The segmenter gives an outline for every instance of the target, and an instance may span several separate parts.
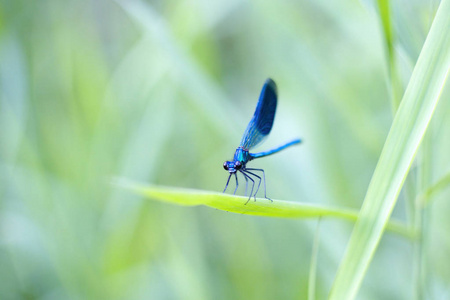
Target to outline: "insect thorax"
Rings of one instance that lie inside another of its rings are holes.
[[[248,150],[244,150],[242,147],[238,147],[235,152],[233,160],[235,161],[239,161],[245,164],[246,163],[252,158],[250,156]]]

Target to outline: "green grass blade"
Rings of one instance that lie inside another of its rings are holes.
[[[386,0],[378,0],[377,2],[384,35],[386,47],[388,62],[388,68],[389,72],[392,108],[394,115],[399,105],[403,90],[399,76],[396,66],[396,58],[394,44],[394,36],[392,23],[391,16],[390,1]]]
[[[388,136],[370,184],[358,219],[356,223],[345,254],[337,273],[330,295],[330,299],[354,299],[356,295],[388,221],[413,160],[430,121],[446,81],[448,75],[450,63],[450,17],[450,0],[443,0],[439,8],[412,75]]]
[[[312,300],[316,299],[315,293],[316,289],[316,283],[317,267],[320,237],[320,225],[321,219],[319,218],[316,229],[314,237],[314,241],[312,249],[311,260],[309,275],[308,284],[308,300]]]
[[[152,185],[144,185],[124,180],[118,180],[113,183],[121,187],[148,198],[174,204],[185,206],[196,206],[203,205],[225,211],[229,212],[252,215],[272,217],[291,218],[307,218],[330,217],[341,218],[350,221],[356,221],[358,214],[357,210],[322,205],[276,200],[272,202],[266,199],[257,199],[257,201],[250,201],[245,205],[249,197],[236,196],[220,193],[200,190]],[[414,238],[414,234],[405,226],[397,221],[391,221],[388,226],[388,230],[393,232],[410,238]]]
[[[438,180],[435,184],[426,189],[424,193],[418,197],[418,204],[422,206],[423,207],[425,207],[429,205],[434,196],[446,188],[450,187],[450,173],[444,176]]]

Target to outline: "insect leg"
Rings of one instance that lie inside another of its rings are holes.
[[[255,183],[253,179],[248,175],[241,170],[242,173],[247,180],[247,178],[250,179],[252,182],[252,187],[249,198],[248,199],[246,203],[245,204],[245,205],[250,201],[251,197],[251,196],[253,193],[253,191]]]
[[[237,175],[238,174],[234,173],[236,181],[236,187],[234,191],[233,195],[235,195],[238,188],[238,180]]]
[[[227,188],[232,174],[231,175],[231,172],[229,176],[224,190],[223,192],[224,194]]]
[[[254,194],[254,198],[256,202],[256,195],[259,190],[261,182],[262,181],[260,176],[257,175],[253,173],[248,171],[248,169],[247,169],[244,171],[248,174],[246,175],[250,174],[258,178],[259,180],[258,186]]]
[[[244,173],[244,177],[246,181],[245,194],[245,196],[247,196],[248,186],[248,180],[247,175],[246,177]]]
[[[263,169],[257,169],[251,168],[247,168],[247,170],[257,171],[261,171],[263,175],[264,186],[265,198],[268,199],[273,202],[273,200],[267,197],[266,194],[266,184],[265,173]]]

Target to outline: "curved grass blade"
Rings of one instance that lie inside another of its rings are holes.
[[[394,120],[371,181],[358,219],[356,223],[343,259],[337,273],[330,295],[330,299],[346,299],[350,300],[355,298],[394,207],[403,184],[435,109],[449,73],[450,61],[450,17],[450,0],[442,0],[429,33],[421,52]]]
[[[425,190],[425,192],[418,197],[417,200],[418,204],[423,208],[424,208],[429,205],[435,195],[442,191],[446,188],[450,187],[450,173],[444,176],[440,179],[434,184]]]
[[[358,215],[358,211],[352,209],[288,201],[276,200],[272,203],[266,199],[259,199],[255,202],[251,201],[246,205],[248,197],[235,196],[221,193],[200,190],[152,185],[145,185],[123,180],[116,180],[115,184],[121,187],[129,190],[135,193],[155,200],[185,206],[196,206],[203,205],[225,211],[229,212],[252,215],[272,217],[291,218],[308,218],[331,217],[341,218],[350,221],[356,221]],[[391,221],[388,226],[388,230],[412,239],[414,235],[406,226],[397,221]]]

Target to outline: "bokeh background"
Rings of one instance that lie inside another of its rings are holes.
[[[253,113],[264,80],[270,76],[277,82],[279,94],[278,110],[271,136],[257,150],[267,149],[299,136],[305,143],[250,164],[266,170],[269,197],[359,209],[393,118],[392,93],[386,40],[376,1],[324,0],[273,1],[205,0],[174,1],[50,0],[0,0],[0,299],[306,299],[311,251],[318,220],[288,220],[239,215],[203,207],[187,208],[158,203],[138,197],[111,184],[112,178],[124,178],[140,182],[221,191],[228,177],[221,164],[231,158]],[[359,293],[359,299],[414,299],[418,280],[423,283],[426,299],[450,299],[450,245],[449,192],[438,194],[423,215],[423,245],[420,256],[421,276],[417,276],[415,243],[389,232],[383,238]],[[405,88],[440,1],[427,0],[393,0],[391,6],[399,88]],[[326,299],[353,225],[341,220],[321,219],[317,282],[317,299]],[[429,131],[431,172],[427,181],[434,182],[450,171],[449,88],[445,89]],[[410,193],[403,193],[392,216],[413,226],[411,207],[418,189],[415,173],[421,161],[420,155],[407,182]]]

